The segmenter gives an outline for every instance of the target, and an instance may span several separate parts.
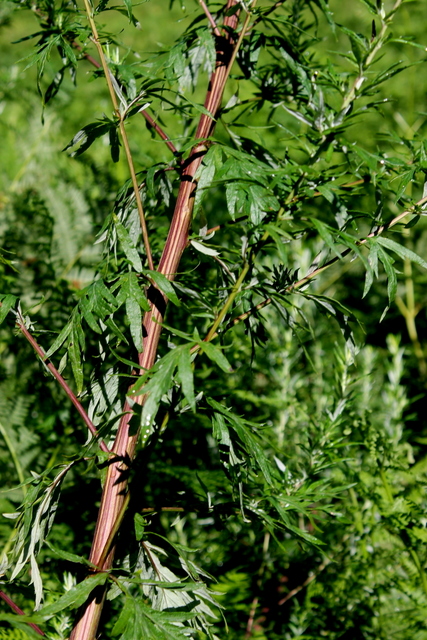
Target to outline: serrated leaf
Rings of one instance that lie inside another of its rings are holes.
[[[136,300],[143,311],[150,311],[150,305],[143,291],[141,286],[135,273],[132,272],[127,275],[129,286],[129,294],[132,298]]]
[[[82,366],[78,335],[75,327],[73,327],[67,347],[69,357],[72,369],[76,384],[77,390],[77,395],[79,395],[83,388],[83,370]]]
[[[102,331],[98,324],[96,319],[91,310],[91,307],[89,301],[85,295],[80,300],[79,304],[80,304],[81,311],[84,318],[92,330],[99,334],[102,334]]]

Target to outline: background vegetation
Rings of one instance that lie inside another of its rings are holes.
[[[150,373],[151,409],[145,413],[131,477],[131,501],[123,520],[100,629],[101,637],[179,639],[189,634],[199,638],[316,639],[427,639],[426,512],[427,474],[425,404],[427,369],[425,356],[427,239],[423,203],[427,166],[425,88],[426,19],[423,2],[312,2],[288,0],[269,13],[272,3],[264,2],[248,11],[253,27],[246,36],[224,94],[223,108],[199,172],[190,246],[185,250],[173,288],[161,280],[153,281],[170,298],[156,367]],[[1,507],[2,589],[26,613],[39,609],[31,619],[50,639],[69,638],[77,606],[84,603],[87,567],[105,475],[106,455],[89,438],[79,415],[17,326],[20,322],[29,329],[76,392],[105,441],[111,445],[141,345],[140,319],[146,306],[147,265],[123,147],[118,148],[118,133],[104,76],[83,54],[96,56],[82,2],[44,0],[39,3],[4,1],[0,7],[0,205],[1,211],[0,446]],[[178,150],[178,160],[135,110],[125,123],[142,193],[155,265],[160,260],[179,185],[179,157],[189,155],[215,55],[215,43],[199,3],[100,3],[96,17],[108,62],[128,102],[143,90],[138,109],[146,102]],[[39,635],[1,602],[0,639]],[[234,297],[217,336],[190,365],[190,353],[208,333],[231,293]],[[219,3],[208,6],[221,26],[225,15]],[[57,503],[55,478],[64,471],[69,464]],[[86,130],[86,139],[75,135],[91,123],[105,128]],[[187,353],[169,371],[168,358]],[[381,228],[407,210],[408,214],[389,228]],[[247,266],[246,278],[236,290],[236,281]],[[250,311],[267,298],[272,302],[258,311]]]

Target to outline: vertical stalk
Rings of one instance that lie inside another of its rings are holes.
[[[127,160],[139,215],[142,232],[147,258],[147,262],[150,270],[154,270],[154,266],[151,251],[146,223],[135,170],[132,156],[124,123],[124,118],[120,111],[112,81],[111,76],[99,37],[94,19],[91,5],[89,0],[84,0],[85,8],[93,36],[93,41],[97,49],[106,80],[111,100],[114,108],[115,114],[119,122],[119,127]]]
[[[188,241],[188,236],[197,185],[195,176],[207,150],[204,141],[212,135],[215,127],[215,117],[220,107],[225,86],[231,67],[249,24],[249,13],[236,46],[232,34],[238,26],[239,12],[227,16],[227,10],[237,4],[237,0],[227,0],[223,34],[217,38],[217,62],[211,78],[204,106],[211,115],[201,114],[195,137],[196,143],[192,149],[188,158],[182,165],[181,181],[171,225],[159,265],[158,271],[171,280],[175,278],[182,255]],[[139,434],[129,435],[129,424],[133,413],[127,400],[124,406],[124,414],[120,422],[115,442],[112,449],[113,457],[109,464],[90,556],[90,561],[101,570],[110,570],[113,561],[115,548],[113,543],[109,551],[108,546],[112,541],[111,532],[117,529],[116,524],[121,517],[124,503],[128,498],[128,473],[135,451]],[[163,294],[154,288],[148,291],[152,307],[144,316],[144,332],[143,351],[139,356],[141,371],[149,370],[154,365],[167,300]],[[94,640],[97,630],[105,596],[105,589],[101,588],[82,607],[69,640]],[[140,404],[144,403],[145,395],[133,399]]]

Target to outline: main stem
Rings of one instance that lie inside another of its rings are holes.
[[[159,265],[158,271],[171,280],[175,278],[182,255],[187,244],[196,188],[195,175],[206,152],[204,141],[212,135],[215,127],[215,117],[220,107],[224,89],[231,68],[229,64],[236,51],[232,34],[238,25],[238,12],[233,15],[227,15],[227,10],[236,4],[237,0],[228,0],[226,8],[223,35],[217,38],[217,60],[215,69],[211,77],[204,107],[214,118],[202,113],[195,136],[196,143],[182,167],[181,181],[170,229]],[[129,427],[132,411],[127,400],[124,406],[124,414],[120,422],[116,438],[112,450],[115,455],[109,463],[89,561],[104,571],[111,569],[114,556],[115,546],[111,539],[111,532],[115,530],[115,524],[122,514],[122,509],[128,493],[128,472],[133,459],[138,438],[138,433],[130,436]],[[143,351],[139,356],[141,372],[149,369],[154,365],[167,300],[159,291],[153,288],[149,292],[152,306],[150,311],[145,313]],[[69,640],[94,640],[96,635],[106,590],[102,588],[94,593],[79,612],[78,618]],[[139,396],[136,401],[143,405],[144,396]]]

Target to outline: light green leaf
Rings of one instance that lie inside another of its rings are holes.
[[[388,290],[389,304],[393,301],[395,297],[397,289],[397,279],[395,270],[393,266],[394,260],[380,247],[378,247],[378,255],[379,259],[383,265],[388,279]]]
[[[74,327],[71,333],[70,338],[68,342],[68,352],[74,377],[75,379],[77,390],[77,395],[79,395],[83,388],[83,373],[80,350],[79,344],[79,340],[76,328]]]

